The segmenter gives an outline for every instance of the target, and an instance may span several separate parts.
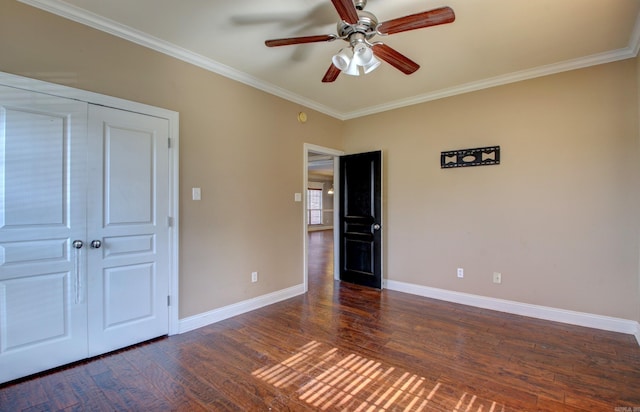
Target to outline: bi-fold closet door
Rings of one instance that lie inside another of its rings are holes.
[[[169,247],[169,189],[168,120],[0,85],[0,383],[126,346],[168,333]]]

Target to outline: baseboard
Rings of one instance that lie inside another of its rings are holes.
[[[333,226],[325,226],[319,225],[321,226],[308,225],[308,232],[322,231],[327,230],[333,230]]]
[[[386,280],[386,289],[397,291],[440,300],[530,317],[581,326],[634,335],[640,346],[640,323],[635,321],[536,305],[446,290],[391,280]],[[300,295],[304,293],[304,284],[295,286],[200,314],[179,320],[179,333],[183,333],[193,330],[275,303]]]
[[[179,321],[179,333],[185,333],[232,317],[238,315],[273,304],[305,293],[303,283],[292,287],[226,306],[203,313],[185,318]]]
[[[640,323],[630,320],[567,310],[535,305],[499,299],[429,287],[391,280],[387,280],[387,289],[455,303],[541,319],[569,324],[634,335],[640,346]]]

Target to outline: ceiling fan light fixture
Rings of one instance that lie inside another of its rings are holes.
[[[350,75],[355,76],[359,76],[360,72],[359,67],[356,60],[351,54],[351,50],[345,48],[340,50],[337,54],[332,57],[332,62],[334,65],[336,67],[344,73]]]
[[[358,42],[350,50],[346,48],[340,50],[337,54],[332,57],[332,62],[336,68],[337,68],[347,75],[358,76],[362,74],[360,67],[365,74],[369,73],[377,68],[382,63],[374,55],[370,46],[363,42]]]

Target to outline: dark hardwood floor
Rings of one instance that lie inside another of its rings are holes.
[[[0,411],[171,411],[305,411],[309,410],[348,411],[629,411],[640,410],[640,348],[632,336],[549,322],[427,299],[392,291],[377,291],[332,281],[331,250],[323,247],[322,236],[331,236],[331,232],[310,232],[310,293],[185,334],[156,340],[0,387]]]

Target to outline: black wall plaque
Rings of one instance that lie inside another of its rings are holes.
[[[464,149],[451,151],[441,152],[441,168],[452,168],[500,164],[500,146],[491,146],[482,148]]]

